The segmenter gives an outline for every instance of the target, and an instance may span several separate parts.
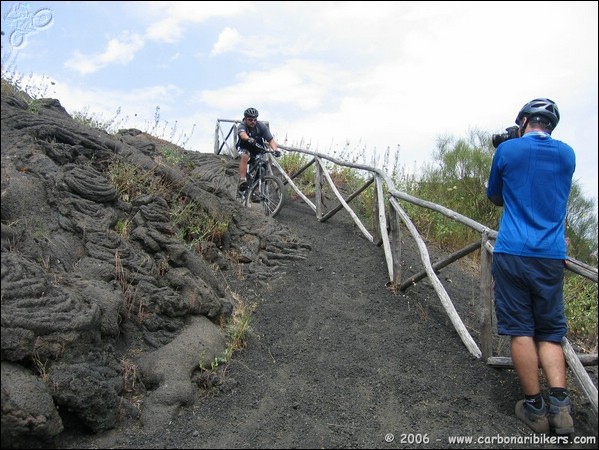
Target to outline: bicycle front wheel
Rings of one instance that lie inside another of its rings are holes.
[[[250,197],[254,201],[260,204],[260,206],[265,215],[274,217],[279,213],[283,206],[285,199],[285,188],[283,182],[276,176],[267,175],[262,178],[261,182],[256,184],[253,188]]]

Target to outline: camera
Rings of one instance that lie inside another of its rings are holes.
[[[495,149],[502,143],[508,140],[513,139],[519,137],[518,132],[519,129],[518,126],[514,126],[506,128],[506,133],[500,134],[496,134],[492,135],[492,144]]]

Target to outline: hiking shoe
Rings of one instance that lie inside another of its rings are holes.
[[[247,180],[245,179],[240,179],[238,187],[238,189],[241,193],[242,192],[246,190],[248,186]]]
[[[555,397],[549,395],[549,412],[548,419],[550,427],[557,435],[566,435],[574,433],[573,420],[571,414],[571,402],[569,397],[567,397],[563,400],[559,400]]]
[[[537,433],[542,433],[546,434],[550,432],[550,427],[548,418],[547,409],[544,404],[542,409],[537,409],[529,405],[525,400],[521,400],[516,403],[515,412],[516,416],[530,428]]]
[[[250,197],[252,202],[255,203],[259,203],[261,201],[261,197],[258,193],[254,192],[253,192]]]

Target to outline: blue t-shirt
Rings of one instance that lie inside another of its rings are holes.
[[[519,138],[506,141],[499,145],[494,155],[488,181],[487,196],[494,204],[504,207],[500,222],[498,237],[494,248],[494,252],[522,256],[553,259],[565,259],[567,255],[565,236],[565,224],[568,200],[575,168],[575,153],[569,145],[554,139],[547,133],[534,131]]]

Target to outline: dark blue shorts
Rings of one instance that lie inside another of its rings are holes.
[[[495,304],[498,334],[513,336],[532,336],[538,341],[547,341],[559,343],[568,331],[563,296],[564,260],[535,258],[518,256],[500,253],[495,253],[493,257],[492,272],[494,278]]]

